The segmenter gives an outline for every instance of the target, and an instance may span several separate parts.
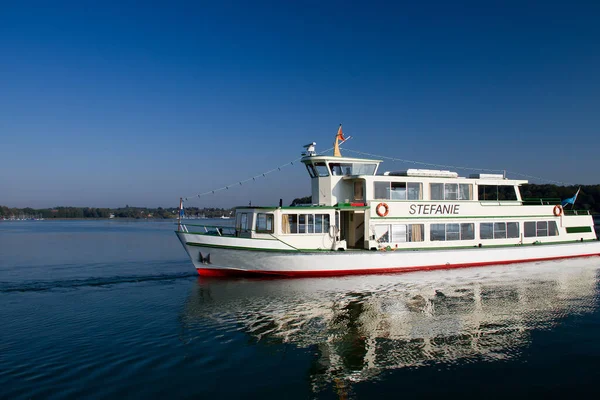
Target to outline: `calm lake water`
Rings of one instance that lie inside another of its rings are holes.
[[[596,391],[600,377],[600,258],[445,271],[339,278],[248,280],[210,280],[198,278],[174,232],[174,224],[162,222],[74,221],[0,222],[0,398],[258,398],[325,399],[368,398],[547,398],[587,396]]]

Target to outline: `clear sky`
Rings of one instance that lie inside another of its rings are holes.
[[[2,1],[0,9],[0,204],[19,207],[86,206],[176,206],[179,199],[250,177],[297,158],[304,144],[314,140],[319,151],[330,147],[340,122],[352,139],[347,148],[393,157],[443,164],[507,170],[568,183],[600,183],[598,153],[600,126],[600,1],[551,1],[362,1],[215,1],[203,2],[77,1]],[[310,182],[303,167],[296,164],[261,180],[189,202],[191,206],[228,206],[248,204],[274,204],[310,194]],[[382,169],[403,169],[412,165],[385,162]]]

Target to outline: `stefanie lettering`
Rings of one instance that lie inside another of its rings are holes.
[[[458,215],[460,204],[448,204],[444,205],[438,204],[411,204],[409,208],[409,214],[414,215],[414,214],[423,215],[442,215],[451,214]]]

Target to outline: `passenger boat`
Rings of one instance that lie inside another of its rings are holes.
[[[235,225],[230,227],[186,224],[180,222],[176,233],[200,275],[207,276],[266,275],[291,277],[372,274],[467,267],[528,262],[600,255],[600,243],[597,239],[592,216],[586,211],[562,209],[559,199],[522,199],[519,188],[528,181],[508,179],[502,174],[477,174],[462,178],[455,172],[444,170],[409,169],[405,171],[379,173],[381,160],[343,157],[339,149],[339,141],[344,139],[340,127],[332,155],[318,155],[313,142],[306,146],[301,160],[310,176],[312,191],[312,204],[292,207],[277,206],[267,207],[237,207],[235,214]]]

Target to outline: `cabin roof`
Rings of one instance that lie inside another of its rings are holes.
[[[383,160],[367,159],[359,158],[343,157],[329,156],[321,155],[316,156],[306,156],[301,159],[301,162],[305,163],[318,161],[327,162],[350,163],[381,163]]]

